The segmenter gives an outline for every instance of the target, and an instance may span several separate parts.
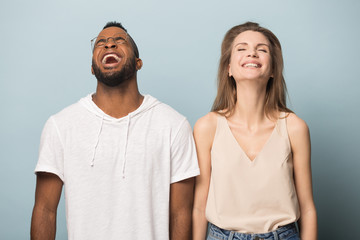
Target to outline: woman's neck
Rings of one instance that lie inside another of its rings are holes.
[[[253,84],[243,84],[239,83],[241,84],[237,84],[237,101],[235,107],[234,112],[231,118],[235,119],[243,124],[248,128],[256,128],[260,125],[269,120],[266,116],[265,111],[265,104],[266,86],[261,86],[255,83]]]

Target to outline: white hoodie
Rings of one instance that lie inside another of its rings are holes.
[[[66,108],[59,113],[50,117],[45,126],[41,138],[39,160],[34,172],[49,172],[57,175],[64,183],[65,191],[68,240],[76,239],[96,240],[127,239],[169,239],[169,196],[170,184],[199,174],[195,148],[190,125],[185,118],[167,105],[146,94],[140,107],[123,118],[117,119],[106,114],[95,105],[90,94],[78,102]]]

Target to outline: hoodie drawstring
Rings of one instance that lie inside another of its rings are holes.
[[[158,105],[162,103],[157,100],[149,95],[145,95],[143,101],[139,107],[139,108],[125,116],[124,118],[118,119],[112,117],[103,112],[93,101],[93,93],[82,99],[81,98],[80,102],[88,111],[101,119],[101,122],[99,126],[98,132],[93,135],[97,134],[98,135],[93,137],[96,138],[94,146],[90,145],[93,147],[93,152],[92,157],[90,160],[90,166],[94,167],[95,160],[96,154],[101,149],[98,149],[100,142],[100,136],[102,132],[106,129],[106,124],[109,123],[121,124],[120,129],[118,130],[122,131],[125,126],[125,131],[120,138],[122,138],[124,134],[124,145],[120,145],[125,147],[122,149],[117,149],[119,161],[117,162],[118,166],[122,165],[121,174],[123,179],[125,178],[127,159],[127,148],[132,146],[128,142],[130,131],[129,129],[130,125],[130,121],[136,116],[138,116]],[[99,156],[97,158],[101,160],[102,156]],[[112,146],[117,148],[120,146]],[[124,125],[124,121],[126,121]],[[95,128],[98,126],[94,126]]]
[[[99,141],[100,136],[102,129],[104,120],[104,116],[102,116],[101,121],[100,127],[97,135],[96,143],[94,148],[92,160],[90,165],[91,165],[92,168],[94,165],[96,151]]]
[[[122,173],[122,177],[125,178],[126,161],[127,161],[126,157],[128,140],[129,131],[130,121],[130,116],[129,114],[126,118],[126,126],[124,140],[125,143],[123,153]],[[97,136],[96,143],[94,147],[93,155],[92,160],[90,165],[91,165],[92,168],[94,165],[95,158],[96,152],[98,145],[99,141],[103,126],[104,120],[104,116],[102,116],[101,121],[101,122]]]
[[[122,177],[125,178],[125,174],[126,160],[126,155],[128,140],[129,129],[130,123],[130,119],[131,115],[129,114],[126,119],[127,121],[126,126],[127,124],[125,134],[125,143],[123,157],[122,173]]]

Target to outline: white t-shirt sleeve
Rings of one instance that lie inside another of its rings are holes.
[[[63,145],[61,142],[58,129],[54,120],[53,117],[50,117],[45,125],[41,136],[39,152],[39,157],[37,165],[35,169],[35,173],[40,172],[45,172],[52,173],[56,175],[64,182],[64,176]]]
[[[200,171],[199,170],[197,157],[196,150],[191,127],[188,121],[184,119],[171,145],[171,177],[170,181],[173,183],[192,177],[199,175]]]

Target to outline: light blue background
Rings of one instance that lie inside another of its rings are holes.
[[[135,1],[45,0],[22,1],[15,0],[0,2],[0,104],[1,110],[0,131],[0,239],[29,239],[31,213],[34,202],[35,178],[33,171],[37,161],[39,141],[42,128],[48,117],[93,91],[97,82],[90,72],[91,57],[90,39],[96,36],[107,21],[116,20],[122,22],[137,43],[144,65],[138,75],[138,81],[142,93],[149,93],[172,106],[188,118],[191,124],[209,111],[216,92],[215,82],[222,38],[228,29],[247,20],[256,21],[272,30],[282,42],[285,65],[285,76],[291,101],[289,106],[308,123],[311,131],[313,152],[312,156],[314,195],[318,212],[319,232],[320,239],[353,239],[360,235],[358,224],[360,215],[360,165],[359,126],[360,52],[359,40],[360,36],[359,19],[360,1],[299,0],[227,1],[168,1],[164,0],[152,1],[139,0]],[[57,239],[67,239],[63,199],[59,206]]]

